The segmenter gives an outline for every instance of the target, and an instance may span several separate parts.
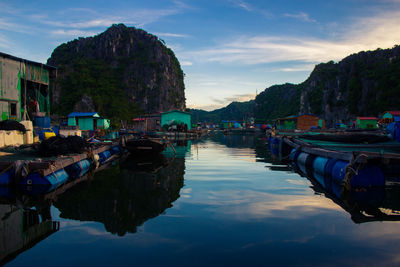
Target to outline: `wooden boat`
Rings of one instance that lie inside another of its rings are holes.
[[[383,134],[368,133],[346,132],[341,133],[326,133],[310,134],[306,134],[298,135],[297,138],[309,140],[326,141],[330,142],[334,142],[350,144],[369,144],[387,142],[391,140],[387,135]]]
[[[131,154],[120,163],[121,168],[131,170],[129,171],[136,172],[155,173],[160,169],[168,165],[169,163],[167,159],[164,155],[160,153],[161,154],[145,154],[147,155],[139,154]]]
[[[130,139],[126,141],[126,149],[131,153],[135,155],[138,154],[156,154],[160,153],[166,149],[167,143],[162,140],[163,139],[153,138],[142,137],[140,138],[134,139]]]
[[[400,148],[399,144],[388,144],[385,147],[382,143],[368,144],[357,144],[335,143],[331,142],[327,145],[328,141],[318,141],[321,145],[316,145],[312,139],[312,143],[292,136],[290,137],[281,136],[272,138],[271,143],[271,153],[277,155],[281,159],[288,159],[298,166],[303,173],[308,175],[313,174],[322,186],[324,183],[324,179],[328,176],[337,183],[349,190],[351,188],[383,187],[394,178],[396,179],[400,173],[400,153],[396,150]]]

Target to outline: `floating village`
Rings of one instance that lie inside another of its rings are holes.
[[[2,203],[23,203],[27,206],[33,200],[49,201],[89,177],[95,172],[103,170],[117,161],[129,157],[144,159],[151,164],[157,160],[157,155],[168,149],[176,154],[175,143],[180,140],[197,139],[217,132],[226,136],[241,135],[255,135],[265,143],[265,150],[269,151],[276,161],[289,165],[302,175],[311,177],[312,181],[336,199],[340,199],[344,194],[356,194],[356,200],[372,201],[371,196],[368,192],[395,186],[400,182],[400,111],[382,111],[382,117],[357,117],[349,124],[338,123],[331,128],[327,128],[323,119],[311,114],[302,114],[279,118],[272,124],[256,124],[252,121],[221,121],[218,125],[194,121],[189,113],[182,110],[173,110],[156,114],[144,114],[133,119],[121,129],[112,129],[109,119],[96,112],[73,112],[65,117],[53,117],[51,113],[50,97],[57,74],[57,69],[51,66],[0,53],[0,87],[1,91],[0,104],[1,111],[0,134],[0,199]],[[18,233],[10,238],[3,237],[1,262],[6,262],[51,234],[59,230],[60,225],[50,220],[42,222],[24,230],[18,229],[18,223],[13,221],[7,223],[1,228],[3,233],[10,229],[14,229]],[[386,209],[386,214],[381,210],[375,210],[374,218],[366,216],[358,220],[399,220],[400,213]],[[15,236],[23,236],[20,232],[25,230],[23,240],[17,240]],[[3,219],[10,210],[1,211]]]

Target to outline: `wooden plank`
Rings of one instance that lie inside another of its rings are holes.
[[[353,154],[348,152],[341,152],[319,148],[310,145],[304,142],[300,141],[296,139],[292,141],[287,138],[282,138],[284,142],[288,144],[288,145],[297,149],[299,149],[304,152],[318,156],[330,158],[335,158],[347,161],[349,161],[353,158]]]
[[[336,158],[348,161],[352,160],[353,158],[356,159],[356,162],[363,163],[374,160],[380,160],[384,163],[396,162],[400,161],[400,154],[392,153],[385,153],[354,150],[356,151],[342,151],[332,150],[324,148],[320,148],[297,139],[295,139],[292,141],[285,137],[283,137],[282,140],[289,145],[297,149],[301,148],[300,149],[305,152],[308,153],[320,156],[328,157],[332,158]],[[366,157],[357,157],[363,155]]]
[[[57,160],[38,162],[31,162],[29,165],[29,170],[33,172],[37,171],[43,176],[49,175],[50,174],[58,170],[82,160],[87,159],[88,155],[91,152],[89,152],[85,154],[76,154],[68,156],[64,156],[56,159]],[[117,143],[106,143],[108,144],[97,148],[92,151],[93,154],[98,154],[105,151],[110,149],[113,146],[117,145]]]

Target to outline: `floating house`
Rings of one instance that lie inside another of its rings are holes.
[[[400,111],[386,111],[382,116],[382,120],[379,122],[384,123],[385,123],[400,122]]]
[[[161,129],[161,125],[160,127],[161,121],[161,114],[150,114],[146,115],[140,116],[139,117],[132,119],[133,126],[136,131],[148,132],[151,131],[160,131]]]
[[[192,129],[191,128],[191,115],[190,113],[178,110],[172,110],[167,112],[161,113],[161,127],[163,128],[168,126],[169,125],[174,124],[178,124],[176,125],[182,124],[186,125],[188,130]]]
[[[292,130],[296,129],[297,125],[297,117],[295,116],[290,116],[283,118],[279,118],[277,119],[276,124],[277,129],[282,130]]]
[[[48,116],[50,112],[50,91],[56,76],[56,68],[48,65],[20,58],[0,52],[0,104],[1,120],[12,119],[19,121],[29,119],[34,120],[34,116]]]
[[[79,126],[80,131],[81,130],[89,130],[104,129],[108,129],[110,126],[110,121],[109,119],[101,118],[99,114],[96,112],[73,112],[68,115],[68,126]]]
[[[317,116],[310,114],[300,114],[302,115],[294,116],[290,116],[283,118],[278,118],[276,123],[277,127],[277,129],[284,130],[292,130],[296,129],[301,130],[309,130],[315,127],[315,128],[319,127],[320,128],[325,128],[325,122]]]
[[[356,123],[355,123],[356,128],[365,129],[373,129],[377,128],[377,123],[378,119],[375,117],[357,117],[356,119]]]
[[[223,129],[238,128],[242,128],[242,126],[239,122],[235,121],[227,120],[223,120],[221,123]]]

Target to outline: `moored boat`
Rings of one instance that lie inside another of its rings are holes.
[[[135,155],[138,154],[156,154],[160,153],[166,149],[167,143],[162,140],[163,139],[153,138],[142,137],[140,138],[127,140],[126,143],[126,149],[131,153]]]

